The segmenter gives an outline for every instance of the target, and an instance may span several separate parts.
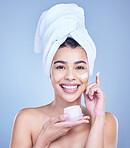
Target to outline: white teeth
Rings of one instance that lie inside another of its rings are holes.
[[[72,90],[77,89],[78,86],[68,86],[62,85],[63,88],[67,89],[71,89]]]

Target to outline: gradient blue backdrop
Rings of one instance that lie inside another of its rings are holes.
[[[36,26],[39,18],[42,12],[43,11],[58,3],[63,3],[74,2],[85,9],[86,22],[86,26],[97,47],[97,60],[96,58],[94,73],[89,83],[95,81],[95,75],[99,70],[101,74],[102,89],[106,95],[106,111],[115,114],[119,122],[119,135],[118,148],[129,148],[130,142],[130,118],[129,120],[130,102],[129,94],[130,72],[129,66],[130,60],[129,58],[130,54],[130,28],[129,30],[130,22],[130,1],[128,0],[64,0],[52,0],[48,1],[42,0],[0,0],[0,103],[0,114],[1,118],[0,125],[0,148],[8,148],[9,146],[13,122],[16,113],[23,108],[31,107],[35,107],[47,104],[53,100],[53,90],[49,79],[47,79],[44,75],[42,67],[41,55],[35,55],[33,51],[33,44]],[[81,102],[84,104],[83,97]]]

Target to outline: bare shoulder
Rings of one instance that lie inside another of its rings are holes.
[[[106,128],[108,129],[112,128],[111,129],[113,128],[114,130],[116,128],[117,130],[118,126],[118,121],[117,117],[113,114],[108,112],[105,113],[106,121]]]
[[[41,125],[42,127],[42,122],[44,123],[45,120],[47,120],[47,116],[44,110],[46,110],[46,105],[45,107],[43,106],[44,107],[32,108],[27,108],[23,109],[17,113],[16,117],[15,118],[12,132],[10,148],[12,148],[19,147],[20,144],[20,147],[20,148],[25,147],[31,147],[32,145],[32,132],[37,130],[38,127],[40,131]]]
[[[16,114],[15,120],[26,120],[33,119],[35,116],[36,118],[39,113],[39,109],[37,108],[25,108],[21,110]]]
[[[20,110],[17,114],[15,118],[15,120],[21,123],[23,122],[27,124],[25,124],[27,127],[28,123],[30,127],[30,122],[32,126],[33,122],[40,120],[45,119],[48,117],[46,113],[47,104],[46,106],[45,106],[33,108],[27,108]]]
[[[26,120],[27,118],[27,120],[32,118],[36,115],[34,114],[37,114],[37,112],[36,108],[25,108],[21,110],[16,114],[15,120],[19,120],[17,119],[22,120]]]
[[[117,122],[117,117],[113,114],[109,112],[105,112],[105,115],[107,119],[108,119],[108,118],[112,120],[116,120]]]
[[[118,122],[117,118],[114,114],[107,112],[105,114],[106,119],[105,126],[105,143],[107,146],[105,147],[110,146],[111,148],[111,144],[114,148],[117,147],[118,133]]]
[[[15,117],[14,126],[14,128],[21,126],[23,127],[27,127],[30,122],[31,122],[34,117],[35,109],[31,108],[25,108],[27,109],[23,109],[18,112]]]

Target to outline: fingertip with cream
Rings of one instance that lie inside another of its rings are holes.
[[[100,72],[99,71],[96,75],[96,76],[100,76]]]

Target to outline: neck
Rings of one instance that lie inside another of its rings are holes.
[[[80,105],[81,107],[81,96],[76,99],[76,100],[72,102],[68,102],[61,98],[55,96],[55,98],[53,102],[51,104],[52,110],[53,108],[53,113],[56,115],[63,114],[64,112],[64,108],[69,107],[67,106]]]

